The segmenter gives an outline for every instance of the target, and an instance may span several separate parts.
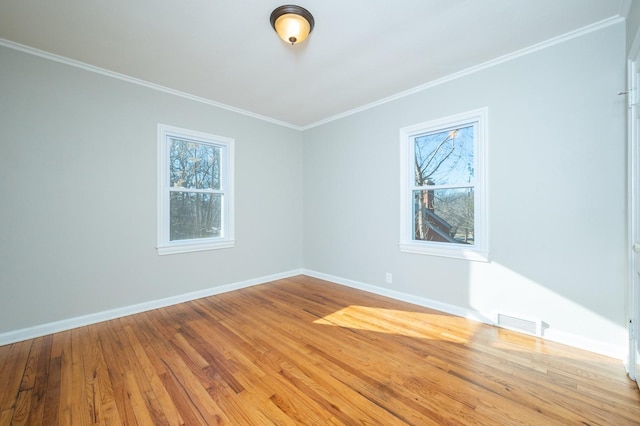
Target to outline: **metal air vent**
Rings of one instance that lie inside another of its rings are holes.
[[[515,331],[541,337],[542,335],[542,324],[541,320],[531,320],[503,314],[499,313],[496,317],[496,326]]]

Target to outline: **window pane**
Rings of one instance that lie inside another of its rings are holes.
[[[413,191],[414,211],[414,240],[432,241],[462,244],[474,244],[474,193],[473,188],[458,188],[454,189],[432,190]]]
[[[220,166],[221,148],[216,146],[196,142],[183,139],[171,138],[169,151],[170,177],[170,186],[175,188],[200,189],[209,189],[220,190]]]
[[[222,195],[218,194],[183,192],[171,192],[170,197],[170,241],[189,239],[221,237],[221,229]]]
[[[423,135],[414,138],[414,150],[415,154],[414,173],[416,186],[455,184],[464,184],[472,182],[474,162],[474,126],[471,125],[435,133]]]

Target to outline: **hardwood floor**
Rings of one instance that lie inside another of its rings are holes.
[[[0,425],[42,424],[51,425],[161,425],[165,424],[208,425],[453,425],[457,424],[500,425],[522,424],[535,425],[572,424],[605,425],[640,425],[640,392],[626,375],[620,361],[311,278],[300,276],[0,347]]]

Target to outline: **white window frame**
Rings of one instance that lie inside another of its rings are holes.
[[[401,173],[400,222],[400,252],[447,257],[478,261],[489,261],[487,194],[487,184],[488,172],[487,161],[488,129],[488,107],[478,109],[406,127],[400,129],[400,169]],[[476,127],[474,146],[474,245],[468,245],[429,241],[418,241],[413,238],[414,232],[413,191],[416,190],[414,172],[414,138],[427,133],[435,133],[455,127],[462,127],[473,123]]]
[[[234,231],[234,139],[162,124],[158,124],[158,237],[157,249],[159,255],[163,255],[217,249],[230,248],[235,246]],[[215,192],[223,193],[222,212],[222,233],[221,237],[191,239],[170,241],[170,205],[169,146],[171,138],[177,138],[191,140],[197,143],[211,145],[221,148],[221,189]]]

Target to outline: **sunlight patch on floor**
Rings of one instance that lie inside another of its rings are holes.
[[[317,324],[327,325],[382,333],[402,335],[409,337],[424,338],[448,341],[462,344],[467,342],[475,333],[478,325],[471,321],[466,319],[445,314],[437,314],[421,312],[405,311],[373,307],[351,305],[313,321]]]

